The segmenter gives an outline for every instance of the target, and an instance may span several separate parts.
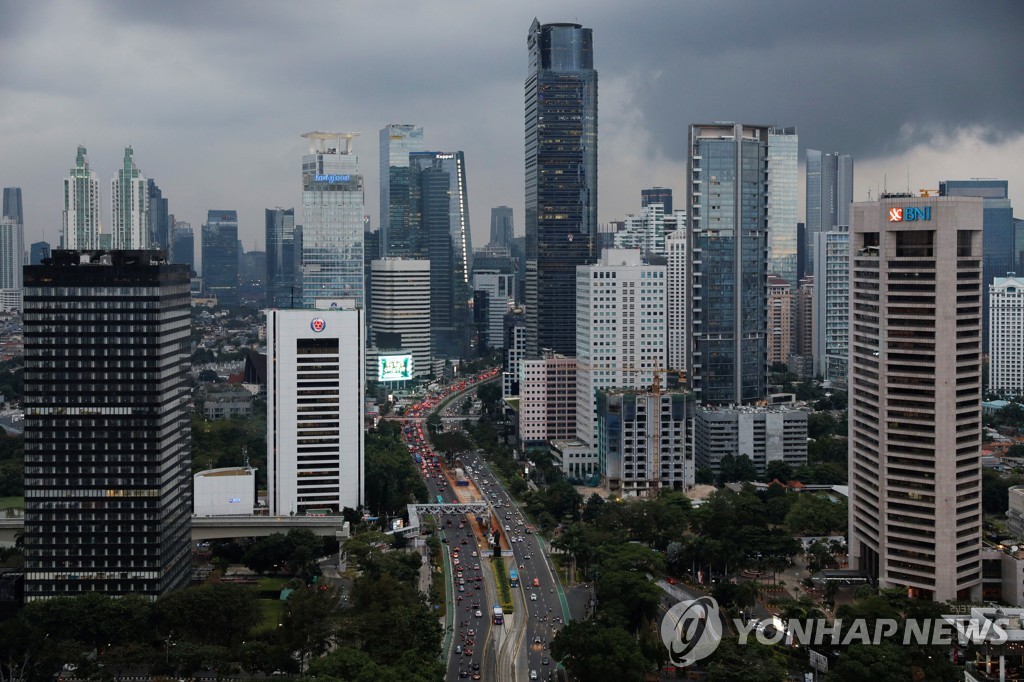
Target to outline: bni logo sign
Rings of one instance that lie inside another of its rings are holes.
[[[313,332],[319,333],[325,330],[326,326],[326,321],[322,318],[316,318],[311,321],[310,326]]]
[[[894,207],[889,209],[889,222],[931,221],[931,206],[928,207]]]

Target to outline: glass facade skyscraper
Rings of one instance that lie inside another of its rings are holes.
[[[500,206],[491,208],[491,218],[490,241],[488,246],[509,248],[514,237],[513,208],[506,206]]]
[[[297,255],[295,251],[295,217],[293,208],[285,209],[279,207],[272,209],[265,209],[265,232],[267,287],[267,306],[271,308],[294,308],[298,292],[296,275]]]
[[[410,206],[410,184],[409,173],[410,153],[424,151],[424,135],[422,127],[410,124],[389,124],[380,130],[380,214],[379,218],[383,255],[399,257],[415,257],[421,247],[411,230],[409,210]]]
[[[184,264],[188,266],[190,272],[195,272],[195,241],[193,229],[189,223],[181,221],[175,221],[171,230],[171,237],[170,258],[172,263],[179,264]]]
[[[1011,204],[1008,195],[1008,181],[995,179],[976,179],[972,180],[950,180],[939,182],[939,196],[961,196],[980,197],[984,199],[984,212],[982,233],[983,245],[982,297],[983,307],[982,329],[983,349],[989,349],[990,318],[988,288],[997,277],[1005,277],[1012,272],[1017,273],[1017,248],[1023,248],[1016,243],[1016,232]]]
[[[852,156],[809,149],[806,156],[806,190],[805,195],[806,217],[806,261],[803,268],[805,274],[814,274],[814,236],[820,232],[833,231],[838,225],[849,227],[849,208],[853,198],[853,183],[854,161]]]
[[[162,196],[162,192],[153,179],[147,179],[147,188],[149,199],[149,239],[151,248],[161,249],[167,252],[170,248],[170,218],[168,200]]]
[[[25,267],[25,385],[24,389],[25,509],[25,597],[27,601],[92,592],[141,595],[150,599],[188,584],[191,568],[190,366],[189,361],[190,297],[188,271],[181,265],[167,265],[154,251],[75,252],[55,251],[51,264]]]
[[[663,205],[665,214],[670,216],[673,212],[673,205],[672,192],[671,188],[656,187],[641,189],[641,207],[645,207],[655,203],[659,203]]]
[[[542,348],[571,356],[576,350],[576,267],[593,262],[593,245],[597,232],[598,180],[598,74],[594,68],[592,30],[573,23],[540,24],[535,18],[528,32],[529,70],[525,85],[525,105],[526,355],[538,357]]]
[[[5,187],[3,191],[2,213],[0,213],[0,217],[9,217],[15,222],[24,226],[24,218],[22,198],[22,191],[20,187]]]
[[[688,205],[693,291],[690,327],[694,336],[690,376],[697,399],[704,404],[748,404],[763,399],[766,393],[767,333],[768,190],[771,182],[768,161],[770,128],[720,123],[689,126]]]
[[[360,308],[364,306],[364,258],[363,243],[364,221],[364,189],[357,156],[352,151],[352,140],[357,134],[332,132],[310,132],[302,136],[310,141],[309,153],[302,157],[303,216],[300,277],[302,288],[302,308],[314,308],[317,299],[353,299]]]
[[[769,130],[768,143],[768,163],[770,178],[768,189],[768,216],[769,266],[772,273],[785,280],[790,286],[790,291],[795,292],[798,285],[797,268],[798,175],[799,139],[795,127],[774,127]]]
[[[216,296],[219,303],[228,306],[237,305],[239,300],[239,268],[238,225],[237,212],[232,210],[209,210],[207,223],[202,226],[202,268],[204,288],[209,295]]]

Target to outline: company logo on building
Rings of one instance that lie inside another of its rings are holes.
[[[721,618],[716,600],[710,597],[700,597],[696,599],[684,600],[671,607],[664,617],[661,624],[661,637],[669,652],[669,659],[674,666],[685,667],[711,655],[718,647],[723,635]]]
[[[346,182],[350,181],[351,175],[322,174],[318,174],[314,176],[316,182],[322,182],[333,183]]]
[[[437,153],[435,158],[441,160],[452,159],[456,158],[454,153]]]
[[[326,321],[322,318],[316,318],[311,321],[310,326],[313,332],[319,333],[325,330],[326,326]]]
[[[895,207],[889,209],[889,222],[931,221],[931,206],[928,207]]]

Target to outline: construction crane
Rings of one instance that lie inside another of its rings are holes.
[[[938,196],[940,190],[936,189],[925,189],[921,188],[923,189],[919,189],[919,195],[921,198],[925,198],[933,196]]]
[[[652,436],[648,434],[651,441],[651,472],[647,475],[652,489],[659,489],[661,481],[661,411],[660,398],[662,394],[661,376],[665,374],[673,374],[678,377],[680,386],[685,386],[687,382],[687,374],[685,370],[678,370],[666,368],[645,368],[625,367],[620,370],[624,373],[652,373],[653,377],[650,392],[657,400],[653,415]]]

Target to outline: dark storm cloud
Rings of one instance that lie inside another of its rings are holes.
[[[1013,1],[974,3],[953,1],[903,2],[871,0],[854,2],[763,2],[667,3],[648,7],[648,12],[624,13],[597,35],[600,68],[632,70],[640,75],[637,105],[649,122],[654,141],[670,158],[684,159],[685,139],[677,133],[682,122],[730,120],[798,125],[802,146],[848,151],[863,157],[894,154],[965,128],[979,128],[989,142],[1017,136],[1024,130],[1024,3]],[[615,63],[609,63],[608,51],[615,53]]]

